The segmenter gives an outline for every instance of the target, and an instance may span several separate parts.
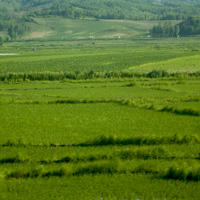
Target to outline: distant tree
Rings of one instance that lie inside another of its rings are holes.
[[[19,37],[20,39],[25,33],[30,31],[30,27],[29,26],[25,26],[27,25],[23,23],[22,24],[16,25],[10,25],[8,29],[8,34],[13,42],[14,41]]]
[[[4,26],[1,22],[0,24],[0,30],[1,32],[4,28]]]
[[[174,31],[175,37],[177,37],[179,36],[179,33],[180,29],[178,25],[175,25],[174,29],[175,27],[175,33]]]
[[[10,41],[10,37],[8,35],[5,40],[6,42]]]
[[[171,22],[165,22],[164,24],[160,23],[156,26],[156,24],[151,30],[150,28],[150,33],[151,37],[177,37],[179,34],[179,27],[178,25],[174,26],[173,26]]]
[[[200,34],[200,19],[192,17],[190,17],[185,21],[181,22],[179,25],[179,29],[180,35],[184,36],[185,35],[191,35]]]
[[[0,37],[0,46],[3,46],[3,39],[4,38]]]
[[[12,41],[16,39],[16,34],[15,34],[13,25],[11,25],[8,29],[8,34],[10,37]]]

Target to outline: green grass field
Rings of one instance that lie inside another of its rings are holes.
[[[74,20],[66,19],[58,17],[52,18],[36,18],[33,20],[37,23],[31,23],[32,33],[28,36],[24,38],[26,39],[47,40],[51,40],[55,41],[56,40],[60,41],[61,40],[65,41],[74,40],[89,40],[90,35],[96,38],[94,39],[107,40],[105,39],[121,40],[136,36],[143,34],[147,34],[149,30],[153,25],[159,22],[139,22],[120,20],[93,20],[89,19],[81,20]],[[177,23],[178,21],[173,22]]]
[[[200,87],[199,42],[198,37],[159,39],[147,39],[147,31],[152,23],[124,21],[59,20],[57,24],[51,18],[36,19],[35,30],[26,41],[21,41],[5,43],[0,53],[15,53],[20,54],[15,56],[0,56],[0,174],[0,199],[66,199],[117,200],[128,199],[132,200],[145,199],[187,199],[198,200],[200,195]],[[87,36],[92,35],[96,37],[94,46]],[[150,78],[149,74],[156,71],[155,77]],[[29,49],[33,47],[37,49],[34,53]],[[120,38],[112,39],[122,34]]]

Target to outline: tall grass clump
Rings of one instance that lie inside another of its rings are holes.
[[[154,70],[148,73],[136,73],[129,71],[118,71],[100,72],[96,72],[92,70],[91,71],[83,72],[75,72],[71,71],[65,72],[59,72],[47,71],[39,72],[41,71],[35,72],[13,72],[1,73],[0,76],[0,81],[5,82],[21,82],[26,81],[24,82],[37,81],[46,81],[44,80],[52,81],[56,81],[77,80],[82,80],[101,79],[112,79],[117,78],[115,79],[134,78],[139,78],[143,77],[150,78],[174,77],[186,77],[184,76],[198,77],[200,76],[200,72],[188,73],[169,73],[163,70]],[[134,82],[132,83],[126,86],[134,86],[138,84]]]
[[[174,166],[173,166],[169,168],[163,177],[165,179],[173,179],[178,180],[195,181],[200,181],[200,167],[198,167],[190,169],[185,168],[181,168]]]
[[[156,159],[167,158],[168,156],[168,155],[164,148],[162,147],[152,147],[154,148],[132,150],[126,150],[119,153],[120,158],[125,160],[130,159],[130,160],[133,159]]]
[[[172,106],[167,106],[163,107],[160,111],[167,112],[165,111],[177,114],[186,115],[200,116],[200,111],[198,110],[196,110],[192,108],[179,108]]]
[[[80,167],[75,171],[73,175],[77,175],[94,174],[112,174],[118,172],[119,172],[118,165],[116,162],[107,162],[103,161],[105,162],[98,162],[87,165]]]
[[[138,82],[136,82],[135,80],[125,85],[122,86],[126,87],[131,87],[138,86]]]
[[[24,178],[37,178],[42,177],[40,178],[51,177],[60,177],[70,175],[74,174],[73,173],[73,171],[70,166],[56,170],[48,171],[46,171],[41,167],[38,169],[29,170],[17,171],[11,173],[6,176],[8,179],[11,178],[17,178],[15,179]]]
[[[7,178],[17,178],[15,179],[24,178],[35,178],[42,177],[43,173],[44,173],[42,168],[38,169],[31,170],[29,171],[25,169],[22,171],[21,170],[13,172],[7,175]]]
[[[195,135],[179,135],[175,134],[175,135],[168,137],[157,137],[147,138],[142,136],[127,138],[119,138],[111,136],[107,136],[103,135],[93,140],[87,141],[84,143],[77,144],[76,146],[97,146],[116,145],[150,145],[169,144],[190,144],[188,143],[198,144],[200,143],[200,139],[199,136]]]
[[[163,137],[149,137],[139,136],[127,138],[118,138],[114,136],[110,136],[102,135],[98,137],[88,141],[76,144],[47,144],[42,144],[22,143],[14,142],[9,140],[9,141],[4,144],[0,145],[4,147],[8,146],[25,147],[31,146],[32,147],[37,147],[41,146],[46,147],[58,147],[77,146],[81,146],[85,147],[90,146],[97,146],[118,145],[134,145],[138,146],[143,145],[149,145],[170,144],[200,144],[200,137],[197,135],[179,135],[175,134],[175,135]],[[68,157],[70,158],[68,158],[67,157],[62,159],[70,160],[75,158]]]
[[[167,72],[163,70],[154,70],[150,72],[145,76],[149,78],[153,78],[168,77],[169,76],[168,72]]]
[[[71,166],[63,167],[61,169],[49,171],[44,171],[42,167],[38,169],[30,170],[25,170],[21,171],[21,170],[13,172],[12,172],[6,176],[8,179],[13,178],[19,179],[22,178],[42,178],[49,177],[47,178],[54,177],[73,176],[89,174],[111,174],[119,172],[118,165],[116,162],[108,162],[102,161],[104,162],[96,162],[91,164],[87,164],[87,163],[83,165],[73,169],[72,168]]]
[[[8,139],[6,143],[1,146],[11,146],[9,147],[16,146],[24,146],[24,147],[28,145],[24,140],[20,138],[21,139],[16,140],[12,139]]]
[[[28,158],[26,158],[23,156],[19,154],[17,156],[8,158],[4,158],[0,160],[0,164],[13,163],[22,163],[30,161]]]
[[[95,161],[102,160],[112,159],[113,156],[109,154],[97,155],[91,155],[93,154],[86,156],[79,157],[81,156],[74,157],[68,156],[66,156],[58,160],[53,161],[56,163],[68,163],[72,162],[76,163],[81,162],[91,162]]]

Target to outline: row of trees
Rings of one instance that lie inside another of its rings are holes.
[[[184,36],[191,35],[200,34],[200,19],[192,17],[189,17],[188,19],[180,23],[173,26],[171,22],[167,22],[163,23],[160,22],[157,26],[155,25],[151,30],[150,28],[150,33],[151,37],[173,37]]]
[[[25,17],[25,20],[24,18],[22,19],[16,20],[15,23],[12,19],[12,21],[4,21],[6,22],[0,21],[0,31],[7,31],[8,35],[5,40],[6,41],[10,41],[8,40],[14,41],[18,38],[20,38],[26,34],[26,33],[30,32],[30,24],[26,23],[27,22],[31,22],[26,20],[30,18]],[[0,42],[0,46],[2,46],[3,40],[1,36]]]
[[[49,16],[54,15],[61,16],[67,18],[74,19],[81,18],[85,18],[89,17],[99,19],[113,19],[134,20],[142,20],[146,21],[155,20],[186,20],[188,15],[184,15],[180,13],[176,12],[171,12],[171,10],[166,10],[165,12],[161,13],[158,11],[151,10],[149,9],[151,8],[139,10],[142,8],[137,9],[137,5],[133,5],[131,4],[124,7],[121,4],[116,6],[114,3],[112,8],[110,8],[107,4],[106,7],[103,1],[99,6],[98,8],[89,4],[87,5],[76,4],[74,3],[73,5],[69,4],[54,5],[47,9],[45,8],[42,9],[34,12],[35,13],[30,14],[30,16]]]
[[[30,31],[30,26],[29,26],[25,24],[20,24],[22,25],[10,25],[8,28],[8,34],[13,42],[14,41],[19,37],[20,39],[25,33]]]
[[[3,46],[3,39],[4,38],[0,37],[0,46]]]
[[[178,37],[179,35],[179,30],[180,32],[179,25],[177,25],[173,26],[171,22],[166,22],[163,24],[160,22],[157,26],[155,25],[151,30],[150,28],[150,33],[151,37]]]
[[[200,19],[192,17],[189,17],[187,20],[179,24],[180,31],[180,35],[184,36],[185,35],[191,35],[200,34]]]
[[[79,18],[90,17],[102,19],[122,19],[145,20],[185,20],[189,16],[196,16],[200,15],[199,5],[200,6],[199,0],[193,0],[191,4],[191,0],[163,0],[158,2],[160,3],[155,3],[155,1],[143,0],[103,0],[99,1],[93,0],[89,0],[85,1],[81,0],[0,0],[0,18],[6,18],[12,15],[16,15],[17,16],[20,11],[31,15],[42,16],[55,15],[62,16],[68,18]]]
[[[46,80],[53,81],[58,80],[62,81],[69,80],[80,80],[101,79],[126,78],[143,77],[150,78],[171,77],[185,77],[187,76],[200,77],[200,70],[199,72],[187,73],[176,72],[172,73],[168,73],[167,71],[159,70],[153,70],[153,71],[146,73],[140,74],[142,73],[136,73],[128,71],[108,72],[96,72],[92,71],[86,72],[64,72],[66,73],[60,72],[39,72],[19,73],[1,73],[0,76],[0,81],[14,81],[12,82],[19,81],[34,81],[38,80],[39,81]],[[128,86],[134,86],[134,82],[133,84],[127,85]]]

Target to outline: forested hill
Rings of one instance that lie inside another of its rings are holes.
[[[24,16],[61,16],[72,19],[79,18],[84,18],[109,19],[122,19],[145,20],[179,20],[186,19],[190,16],[200,16],[200,0],[0,0],[0,19],[8,19],[20,17]]]

